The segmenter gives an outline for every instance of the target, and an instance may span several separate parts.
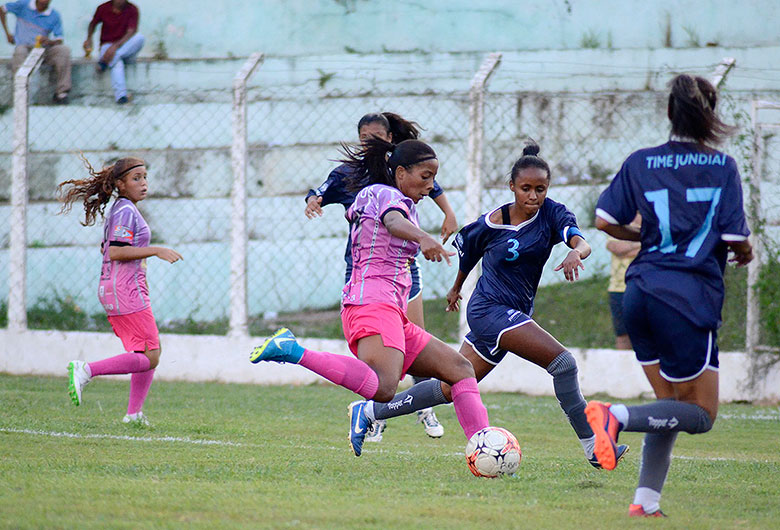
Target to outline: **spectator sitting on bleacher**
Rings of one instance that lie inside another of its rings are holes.
[[[63,32],[60,14],[56,10],[49,8],[51,0],[17,0],[0,7],[0,21],[6,34],[7,39],[10,44],[15,44],[12,60],[12,66],[14,73],[21,66],[33,47],[41,46],[45,48],[43,59],[45,63],[53,65],[57,76],[56,89],[53,99],[56,104],[68,104],[68,94],[71,88],[71,65],[70,48],[63,44]],[[13,13],[16,17],[15,34],[10,34],[6,22],[6,13]]]
[[[144,37],[137,32],[139,20],[139,10],[135,5],[125,0],[111,0],[98,6],[88,28],[88,34],[83,46],[88,57],[92,49],[92,37],[97,25],[102,23],[100,38],[100,44],[97,69],[100,74],[110,67],[112,85],[115,101],[120,104],[126,104],[129,100],[126,84],[124,68],[125,64],[132,63],[144,44]]]

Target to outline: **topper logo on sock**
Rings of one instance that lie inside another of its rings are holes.
[[[656,429],[667,428],[673,429],[675,427],[679,424],[678,418],[674,417],[670,419],[657,419],[652,417],[648,417],[649,426]]]
[[[392,410],[396,410],[402,406],[404,404],[411,405],[413,401],[413,397],[411,395],[407,395],[403,400],[401,400],[394,402],[390,402],[387,404],[388,408]]]

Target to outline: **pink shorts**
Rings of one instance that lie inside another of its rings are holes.
[[[149,350],[159,349],[160,345],[159,340],[159,333],[151,307],[149,307],[141,311],[125,315],[116,315],[107,317],[117,337],[119,337],[126,351],[131,352],[131,351],[142,352]]]
[[[432,336],[423,329],[408,320],[403,311],[395,304],[374,303],[363,305],[347,305],[342,308],[341,315],[344,334],[352,353],[357,356],[357,343],[361,339],[369,336],[380,335],[384,346],[400,350],[404,355],[404,359],[402,371],[402,379],[416,358],[429,342]]]

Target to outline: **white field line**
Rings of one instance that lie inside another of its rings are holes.
[[[218,440],[194,439],[187,437],[182,437],[162,436],[158,437],[150,436],[138,436],[103,434],[84,434],[54,431],[47,431],[27,429],[6,428],[0,427],[0,433],[23,434],[37,436],[58,437],[76,439],[107,439],[125,441],[156,442],[168,442],[212,446],[247,447],[262,447],[262,445],[248,443]],[[309,450],[322,449],[344,451],[345,447],[326,446],[328,447],[297,445],[294,447]],[[345,440],[345,446],[348,448]]]
[[[234,447],[257,446],[253,444],[247,444],[238,442],[200,439],[193,439],[186,437],[180,437],[164,436],[160,437],[144,436],[115,435],[107,434],[83,434],[64,432],[8,428],[0,428],[0,432],[19,434],[25,434],[39,436],[58,437],[78,439],[105,439],[135,441],[148,442],[172,442],[199,445],[234,446]]]

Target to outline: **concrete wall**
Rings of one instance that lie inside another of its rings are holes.
[[[77,64],[71,106],[33,105],[30,115],[31,134],[28,303],[57,291],[72,294],[87,312],[100,312],[94,292],[99,266],[100,227],[85,229],[78,224],[78,205],[72,215],[60,216],[53,195],[58,183],[85,173],[76,154],[80,150],[97,165],[125,153],[138,153],[149,162],[152,195],[141,207],[151,223],[156,243],[172,246],[185,254],[185,262],[172,267],[150,259],[150,278],[158,316],[164,320],[186,318],[211,319],[227,315],[230,164],[230,82],[242,59],[213,60],[145,61],[129,69],[129,84],[138,97],[132,107],[118,108],[112,103],[106,77],[97,77],[90,64]],[[323,181],[338,155],[338,141],[353,141],[358,116],[376,109],[393,110],[420,122],[443,162],[439,178],[461,220],[466,169],[467,87],[484,54],[324,55],[267,59],[251,82],[249,112],[250,314],[336,305],[342,281],[345,227],[340,206],[327,208],[325,218],[306,222],[302,214],[304,192]],[[779,84],[765,67],[778,61],[780,46],[740,50],[724,48],[507,53],[492,81],[486,103],[485,174],[494,187],[485,192],[484,210],[509,199],[504,180],[527,135],[538,140],[553,167],[554,179],[550,197],[567,204],[587,227],[601,184],[633,149],[664,141],[667,133],[664,87],[673,70],[684,69],[708,76],[723,56],[736,56],[737,64],[723,93],[732,99],[730,112],[747,110],[746,101],[755,96],[780,100]],[[0,114],[0,220],[8,218],[10,151],[12,112]],[[444,295],[455,273],[440,264],[423,264],[427,297]],[[605,272],[608,259],[602,233],[586,232],[595,251],[584,277]],[[0,298],[7,297],[8,222],[0,223]],[[442,216],[429,200],[420,205],[423,227],[436,233]],[[50,91],[46,70],[34,79],[35,103],[46,102]],[[542,284],[560,280],[560,276],[547,269]],[[548,269],[559,261],[562,247],[554,253]]]
[[[342,53],[415,52],[571,49],[589,47],[606,49],[702,47],[713,44],[724,46],[745,47],[780,44],[776,23],[780,7],[775,0],[752,0],[740,3],[723,0],[688,0],[682,10],[675,0],[638,1],[602,0],[494,0],[475,2],[467,0],[387,1],[375,0],[236,0],[226,3],[202,0],[175,1],[134,0],[141,12],[140,30],[148,39],[144,55],[162,54],[172,57],[218,57],[241,56],[259,49],[278,55],[306,55],[316,50],[320,53]],[[79,56],[89,21],[99,1],[55,0],[51,3],[63,16],[66,41]],[[11,55],[7,43],[0,54]]]
[[[155,376],[159,380],[212,381],[230,383],[279,384],[302,385],[317,383],[331,384],[298,365],[269,363],[249,364],[248,355],[261,339],[253,337],[243,339],[209,336],[162,335],[163,354]],[[73,359],[93,361],[121,350],[120,342],[112,334],[45,331],[15,333],[0,329],[0,372],[22,375],[42,375],[65,376],[68,362]],[[578,364],[581,389],[586,398],[600,393],[620,398],[650,398],[653,392],[632,352],[609,350],[587,350],[573,349]],[[780,365],[775,365],[755,388],[749,386],[750,359],[743,353],[720,353],[720,398],[722,402],[743,401],[779,402],[780,398]],[[518,392],[533,395],[553,395],[552,379],[544,370],[511,354],[479,384],[482,392]],[[350,355],[344,341],[302,338],[300,342],[315,350]],[[63,389],[63,401],[67,397]]]

